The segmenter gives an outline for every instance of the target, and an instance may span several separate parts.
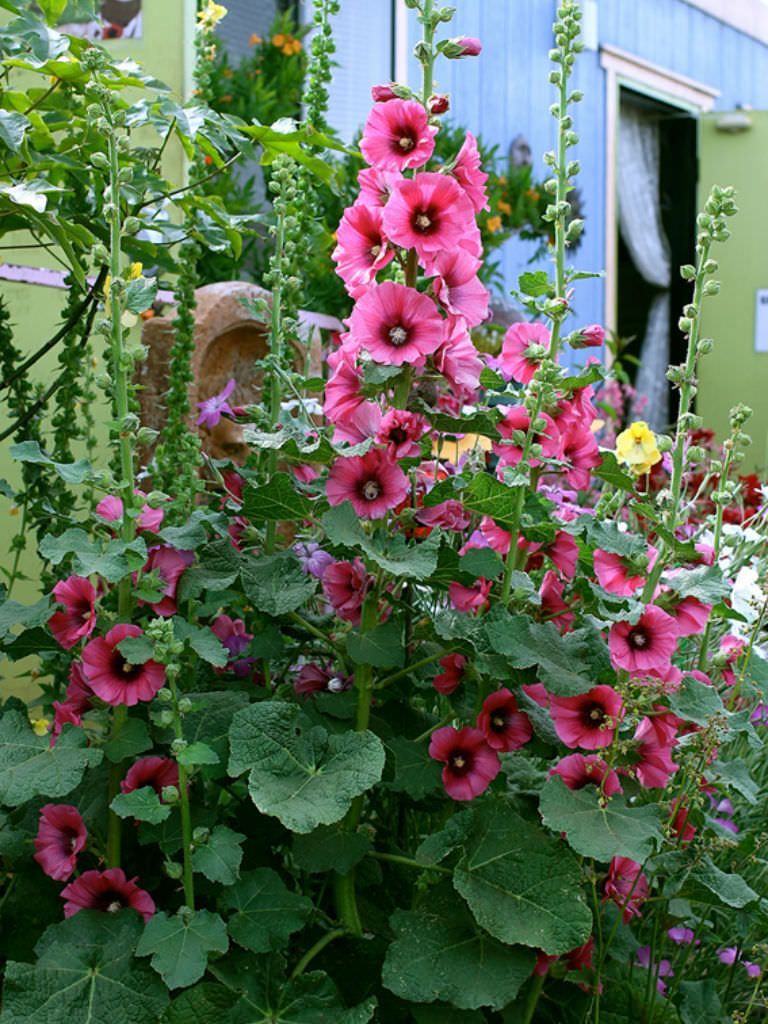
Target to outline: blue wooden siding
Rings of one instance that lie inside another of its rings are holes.
[[[556,0],[453,0],[457,11],[450,33],[480,37],[484,48],[481,58],[439,63],[437,88],[451,93],[452,116],[505,154],[514,136],[523,134],[532,147],[537,172],[543,174],[542,153],[554,145],[554,123],[548,112],[554,94],[548,82],[548,55]],[[598,0],[598,45],[609,45],[721,91],[715,108],[725,110],[740,105],[768,110],[768,47],[680,0]],[[338,59],[345,69],[334,87],[335,109],[344,110],[343,133],[363,121],[371,104],[366,88],[389,77],[390,36],[388,32],[390,0],[342,0]],[[600,65],[599,50],[585,51],[578,61],[574,85],[585,93],[585,100],[575,108],[576,127],[581,140],[574,154],[583,167],[578,183],[582,191],[587,224],[586,236],[574,261],[580,269],[598,270],[604,266],[605,144],[605,74]],[[582,323],[603,320],[603,284],[600,280],[579,282],[575,305]],[[506,287],[512,287],[530,259],[536,245],[513,240],[504,249],[502,266]],[[338,92],[350,88],[354,82],[359,89],[357,96],[338,98]],[[419,68],[413,63],[411,85],[418,83]],[[346,40],[366,38],[362,51],[356,41],[350,48]],[[412,18],[412,41],[418,39],[418,27]]]

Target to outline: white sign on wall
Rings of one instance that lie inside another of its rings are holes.
[[[757,289],[756,294],[755,331],[754,346],[755,352],[762,353],[768,353],[768,289]]]

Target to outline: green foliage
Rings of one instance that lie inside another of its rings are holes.
[[[169,989],[188,987],[200,979],[205,971],[210,953],[226,953],[229,944],[224,921],[217,915],[206,910],[194,911],[183,909],[172,918],[163,912],[156,913],[148,923],[139,940],[136,950],[136,956],[151,956],[151,965],[161,976]]]
[[[36,735],[19,711],[9,710],[0,717],[0,804],[11,807],[19,806],[37,796],[56,798],[67,796],[79,783],[87,767],[98,765],[102,757],[101,751],[88,746],[83,730],[70,726],[65,726],[55,746],[50,746],[49,737]]]
[[[305,897],[294,894],[285,885],[276,872],[267,867],[246,873],[228,889],[221,902],[223,913],[232,912],[232,916],[228,917],[227,928],[232,939],[242,947],[254,953],[268,953],[282,950],[292,934],[303,927],[312,910],[312,902]]]

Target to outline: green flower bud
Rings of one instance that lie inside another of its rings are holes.
[[[162,787],[161,798],[163,802],[170,805],[178,802],[180,795],[178,788],[172,785]]]

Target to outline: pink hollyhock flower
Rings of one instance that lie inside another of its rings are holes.
[[[231,377],[221,392],[197,404],[200,414],[196,422],[198,426],[204,425],[209,429],[214,428],[220,421],[224,414],[233,415],[233,411],[227,400],[232,394],[236,387],[236,381]]]
[[[479,56],[482,51],[482,43],[477,37],[462,37],[452,38],[449,42],[454,45],[446,50],[446,55],[451,59],[458,59],[471,56]]]
[[[711,605],[707,604],[692,596],[687,596],[669,609],[669,613],[675,621],[677,629],[678,636],[683,637],[697,635],[703,633],[711,612]]]
[[[444,325],[435,305],[429,297],[411,288],[392,282],[385,282],[369,289],[358,301],[348,321],[351,334],[355,342],[368,351],[374,362],[398,366],[405,364],[423,367],[426,357],[436,351],[444,341]]]
[[[695,549],[698,554],[700,563],[709,566],[714,565],[715,559],[715,552],[713,547],[702,542],[695,544]]]
[[[396,183],[402,180],[402,175],[396,171],[390,171],[375,167],[362,169],[358,175],[358,182],[360,186],[358,201],[373,206],[384,206],[388,201]]]
[[[461,683],[467,660],[465,656],[458,654],[449,654],[440,659],[439,663],[444,671],[433,677],[433,685],[436,691],[445,696],[451,695]]]
[[[609,634],[609,651],[614,667],[624,669],[632,674],[639,675],[649,672],[663,673],[668,666],[677,644],[678,634],[675,620],[661,609],[652,604],[647,606],[635,625],[628,622],[617,622],[612,625]]]
[[[420,456],[421,451],[419,440],[430,430],[430,424],[423,415],[400,409],[390,409],[382,419],[375,440],[386,447],[392,459],[411,458]]]
[[[408,497],[410,490],[408,477],[390,457],[386,451],[381,449],[371,449],[363,455],[337,459],[331,468],[326,485],[326,493],[329,504],[333,507],[349,500],[359,517],[369,519],[379,519],[384,517],[388,511],[401,503]]]
[[[624,923],[628,923],[634,917],[641,917],[640,906],[647,899],[649,892],[648,880],[641,870],[641,865],[629,858],[621,857],[613,857],[609,867],[609,872],[604,885],[604,898],[613,900],[622,911]]]
[[[538,544],[529,546],[538,550],[535,556],[528,560],[528,565],[536,559],[546,557],[553,563],[565,579],[571,579],[575,576],[579,551],[578,545],[572,535],[559,529],[552,543],[540,549]]]
[[[50,748],[55,746],[56,742],[62,731],[64,725],[69,724],[80,728],[82,723],[80,714],[71,706],[66,702],[54,701],[52,706],[54,711],[54,724],[49,743]]]
[[[550,696],[550,713],[558,736],[567,747],[581,747],[591,750],[602,748],[611,745],[616,730],[624,715],[623,703],[619,694],[608,685],[598,685],[585,693],[572,697]]]
[[[666,995],[667,989],[665,982],[662,980],[666,977],[674,976],[675,973],[669,960],[665,959],[660,960],[658,963],[654,963],[651,958],[651,950],[650,946],[644,946],[639,948],[636,952],[636,964],[648,970],[653,971],[656,975],[656,988],[662,995]]]
[[[495,750],[507,752],[519,749],[531,740],[533,733],[532,725],[527,715],[519,711],[516,698],[507,688],[503,688],[485,698],[482,710],[477,717],[476,726],[484,734],[488,746]]]
[[[530,417],[523,406],[508,406],[505,411],[502,419],[497,425],[497,429],[504,442],[493,442],[493,451],[499,458],[499,468],[519,465],[523,454],[523,446],[513,441],[513,434],[517,431],[527,432],[530,425]],[[560,433],[553,419],[545,413],[540,417],[546,424],[542,432],[535,435],[535,442],[542,445],[542,458],[559,458],[561,451],[561,438]],[[534,468],[542,464],[539,458],[529,458],[529,465]]]
[[[415,517],[418,522],[426,526],[436,527],[458,533],[465,531],[471,521],[471,515],[464,508],[461,502],[455,499],[449,499],[430,508],[421,509],[417,512]]]
[[[448,593],[451,604],[456,610],[467,613],[474,612],[487,607],[489,603],[488,596],[490,592],[492,581],[480,577],[470,586],[465,586],[456,582],[450,583]]]
[[[339,617],[358,626],[360,622],[362,604],[373,583],[373,578],[367,571],[362,561],[358,557],[353,561],[340,561],[326,568],[322,578],[322,586],[326,597]]]
[[[83,675],[82,666],[79,662],[73,662],[70,666],[68,675],[69,681],[66,692],[66,705],[79,715],[84,713],[91,708],[94,697],[93,692]]]
[[[254,636],[246,631],[244,621],[240,619],[234,620],[226,614],[220,614],[212,624],[211,629],[227,650],[229,657],[226,667],[237,675],[243,677],[249,675],[254,662],[253,658],[241,657],[247,649]],[[217,669],[218,673],[224,669]]]
[[[360,144],[360,149],[366,161],[377,168],[401,171],[410,168],[418,168],[428,161],[434,150],[434,136],[438,128],[429,125],[427,113],[422,105],[416,101],[395,98],[374,107],[368,116]]]
[[[122,520],[124,508],[121,498],[114,496],[107,496],[97,504],[95,511],[98,516],[108,522],[118,522]],[[157,532],[163,521],[165,512],[160,508],[155,509],[145,502],[136,520],[138,530]],[[139,497],[147,497],[142,491],[136,489],[135,494]]]
[[[65,649],[70,649],[82,639],[91,635],[96,625],[96,613],[95,608],[96,592],[93,586],[87,578],[76,576],[72,576],[60,581],[53,587],[53,594],[57,603],[64,606],[64,610],[56,612],[48,621],[48,625],[57,642]]]
[[[95,509],[96,515],[108,522],[118,522],[122,519],[123,513],[123,502],[119,497],[109,495],[102,499],[97,505]]]
[[[450,173],[460,184],[476,212],[488,208],[488,199],[485,186],[488,178],[487,173],[483,172],[481,165],[481,158],[475,137],[467,131],[464,143],[459,151],[454,165]]]
[[[550,696],[543,684],[539,683],[522,684],[522,689],[526,696],[543,708],[548,709],[550,702]]]
[[[497,525],[491,517],[486,516],[481,520],[480,527],[480,531],[483,537],[491,548],[501,555],[506,556],[509,550],[511,541],[511,534],[507,531]]]
[[[695,939],[695,934],[692,929],[682,926],[674,926],[668,929],[667,934],[672,941],[679,945],[683,944],[688,945],[695,942],[695,945],[700,945],[700,940]]]
[[[325,388],[324,405],[324,414],[329,421],[335,424],[334,440],[339,441],[345,440],[356,443],[369,436],[375,435],[381,418],[381,412],[375,403],[367,401],[362,393],[363,371],[356,363],[356,354],[343,346],[338,352],[328,357],[328,363],[333,372]]]
[[[554,766],[550,770],[549,775],[558,775],[570,790],[580,790],[589,784],[599,788],[605,796],[609,797],[622,792],[618,774],[605,763],[599,756],[594,754],[586,755],[579,753],[573,753],[563,758]]]
[[[390,263],[395,253],[388,245],[382,227],[382,208],[358,202],[345,210],[337,232],[337,244],[331,256],[337,266],[337,272],[344,282],[349,294],[354,298],[361,296],[375,279],[377,272]]]
[[[433,361],[436,369],[443,375],[460,398],[470,400],[479,386],[480,375],[484,367],[484,363],[473,342],[463,319],[456,317],[448,317],[444,343],[434,352]]]
[[[301,666],[293,683],[294,691],[301,696],[308,697],[320,692],[338,693],[349,689],[352,685],[353,681],[351,677],[342,675],[334,670],[332,665],[306,664]]]
[[[589,489],[591,480],[591,471],[601,464],[601,458],[597,441],[593,433],[589,429],[570,421],[561,427],[562,450],[561,457],[566,464],[565,475],[568,484],[575,489],[584,491]]]
[[[194,554],[189,551],[182,551],[166,545],[161,545],[149,548],[149,557],[142,570],[143,574],[156,573],[159,577],[162,587],[162,600],[149,604],[154,612],[161,617],[170,617],[177,612],[176,593],[179,581],[183,573],[194,561]]]
[[[332,555],[324,550],[316,542],[308,541],[294,544],[293,549],[302,565],[303,570],[318,579],[322,579],[324,572],[329,565],[333,564],[335,560]]]
[[[83,674],[94,693],[107,704],[134,706],[140,701],[150,701],[165,683],[165,669],[161,664],[151,659],[141,665],[134,665],[119,651],[118,644],[125,638],[143,636],[143,630],[137,626],[129,624],[117,624],[103,637],[92,639],[82,651]]]
[[[687,802],[675,798],[670,805],[671,830],[678,839],[680,846],[686,846],[692,841],[696,834],[697,828],[689,822],[691,809]]]
[[[513,379],[522,384],[529,384],[549,349],[550,343],[550,332],[543,323],[523,322],[511,325],[505,333],[501,351],[498,362],[500,370],[507,380]]]
[[[605,336],[606,332],[602,326],[597,324],[592,324],[580,329],[577,337],[571,343],[573,348],[582,349],[580,348],[601,347],[605,340]]]
[[[728,634],[721,639],[720,646],[720,653],[725,655],[727,660],[726,666],[721,669],[721,675],[724,683],[729,686],[735,685],[736,681],[736,675],[733,668],[745,652],[746,646],[746,641],[736,636]]]
[[[557,574],[552,570],[548,570],[544,576],[539,590],[542,610],[546,617],[552,620],[559,631],[563,633],[570,631],[573,625],[575,615],[572,609],[574,603],[565,601],[563,597],[564,589],[564,584]]]
[[[428,172],[418,174],[414,179],[404,179],[396,185],[383,213],[384,232],[393,244],[416,250],[422,262],[430,262],[435,253],[461,247],[478,257],[480,248],[479,235],[471,202],[458,184],[451,177],[439,173]]]
[[[70,877],[76,867],[78,853],[85,847],[88,835],[86,827],[76,806],[47,804],[41,808],[38,832],[34,842],[35,851],[34,858],[48,876],[57,881],[65,881]]]
[[[161,799],[163,787],[171,786],[179,788],[179,772],[177,762],[171,759],[157,756],[148,756],[139,759],[133,764],[120,784],[122,793],[128,793],[144,787],[151,787]]]
[[[371,96],[373,101],[377,103],[384,102],[398,98],[393,88],[394,83],[386,85],[382,84],[371,86]]]
[[[137,879],[127,879],[123,871],[117,867],[101,872],[94,870],[86,871],[63,889],[60,894],[66,901],[64,907],[64,916],[68,918],[84,909],[115,913],[127,907],[135,909],[147,923],[155,912],[155,905],[150,895],[135,884]]]
[[[436,252],[426,265],[429,274],[436,275],[432,283],[434,293],[447,312],[463,318],[469,327],[476,326],[488,318],[489,306],[489,293],[476,274],[482,262],[465,249],[459,247],[450,250]]]
[[[593,558],[594,568],[597,579],[601,587],[610,593],[622,596],[629,596],[637,591],[644,585],[645,579],[643,575],[630,575],[623,556],[600,549],[596,549]]]
[[[673,715],[661,715],[642,718],[633,737],[638,744],[637,753],[640,759],[634,767],[638,779],[644,788],[665,788],[672,776],[678,769],[678,765],[671,760],[671,749],[676,743],[676,731],[679,720]],[[674,719],[675,725],[664,722],[666,718]]]
[[[443,763],[442,778],[446,792],[455,800],[470,800],[484,792],[499,772],[501,766],[498,754],[488,746],[483,733],[471,727],[458,729],[448,726],[433,731],[429,747],[429,755],[434,759]]]

